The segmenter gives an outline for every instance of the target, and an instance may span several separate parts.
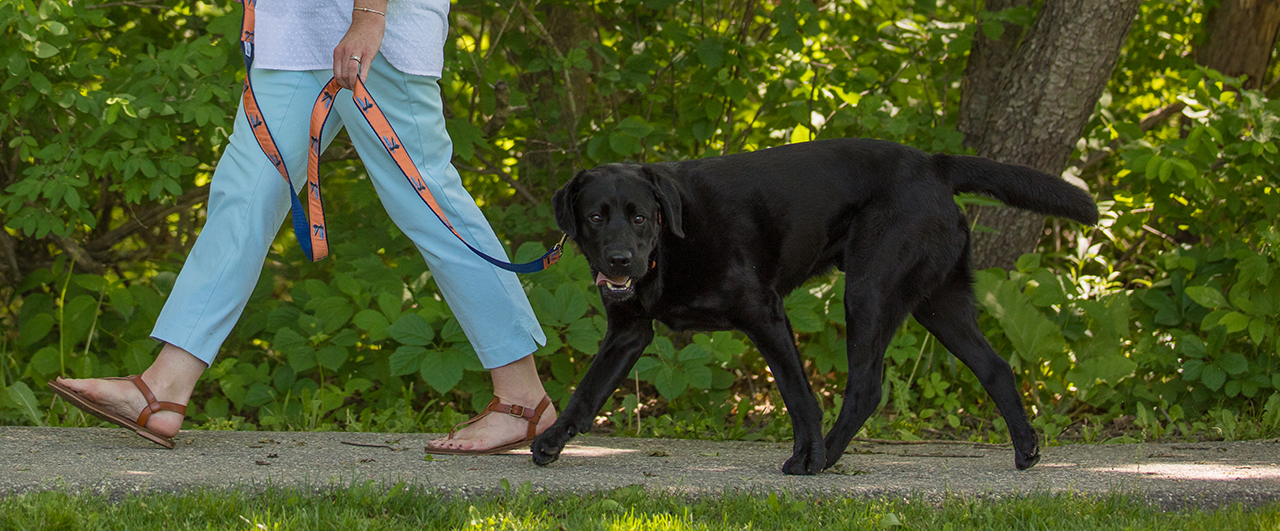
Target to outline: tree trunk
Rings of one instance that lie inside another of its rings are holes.
[[[1009,65],[1001,83],[986,98],[987,104],[982,116],[966,116],[962,107],[960,124],[978,123],[979,139],[973,145],[979,155],[1003,162],[1023,165],[1056,175],[1062,172],[1113,70],[1121,48],[1142,0],[1047,0]],[[1043,229],[1044,216],[1006,207],[981,207],[972,211],[973,221],[998,231],[994,233],[976,232],[973,236],[973,259],[975,268],[1012,268],[1021,254],[1034,251]],[[982,72],[966,70],[966,78],[975,78]],[[969,84],[976,90],[983,87],[971,79]],[[970,106],[968,113],[977,112],[977,106]]]
[[[1275,47],[1277,32],[1280,27],[1280,0],[1220,0],[1217,6],[1206,13],[1205,26],[1208,37],[1207,44],[1195,50],[1197,63],[1215,69],[1229,76],[1248,76],[1241,87],[1247,89],[1260,89],[1264,80],[1272,51]]]
[[[538,140],[542,146],[551,146],[552,149],[534,149],[524,154],[520,161],[520,174],[523,180],[554,190],[560,186],[560,177],[564,177],[565,162],[554,150],[567,153],[574,157],[569,167],[581,167],[581,160],[576,155],[578,147],[577,124],[592,101],[591,85],[588,73],[577,69],[557,72],[550,69],[538,73],[526,75],[524,80],[526,92],[536,95],[537,101],[545,103],[540,112],[555,114],[539,117],[540,121],[556,125],[554,130],[542,130]],[[525,17],[528,32],[545,46],[548,62],[563,62],[567,54],[581,41],[599,42],[591,18],[592,11],[589,4],[568,2],[545,2],[535,6],[542,15],[541,21],[533,11],[522,3],[518,5]]]
[[[1016,54],[1024,32],[1024,26],[1003,22],[1004,31],[1000,39],[994,41],[988,38],[985,32],[979,29],[972,45],[961,83],[961,95],[957,129],[964,134],[966,147],[976,148],[981,145],[985,134],[985,119],[990,100],[997,92],[1008,71],[1009,66]],[[991,12],[998,12],[1009,8],[1033,6],[1035,0],[987,0],[984,10]]]

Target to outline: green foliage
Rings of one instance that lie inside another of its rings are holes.
[[[983,332],[1014,367],[1047,439],[1100,441],[1138,431],[1150,437],[1251,437],[1280,432],[1280,274],[1276,161],[1280,104],[1190,60],[1204,6],[1197,2],[1146,2],[1070,169],[1101,200],[1105,220],[1094,230],[1053,223],[1039,253],[1024,256],[1015,271],[978,271],[975,285]],[[547,0],[527,11],[521,3],[460,1],[454,5],[444,80],[449,130],[464,181],[517,261],[531,260],[558,238],[546,198],[578,169],[608,162],[674,160],[731,153],[820,138],[856,136],[890,139],[930,151],[964,152],[955,123],[967,53],[977,30],[995,38],[1007,23],[1028,25],[1035,15],[1027,8],[975,13],[972,3],[624,0],[587,4]],[[149,331],[200,225],[208,180],[230,128],[241,72],[235,37],[241,9],[234,2],[151,4],[0,0],[0,60],[9,73],[0,91],[0,218],[20,274],[1,263],[0,423],[83,425],[92,421],[60,404],[51,410],[44,381],[54,376],[113,376],[144,371],[157,350]],[[487,377],[416,250],[382,213],[376,195],[340,136],[323,167],[334,258],[308,263],[286,233],[277,240],[243,317],[193,396],[189,428],[442,431],[491,399]],[[739,333],[672,334],[660,327],[658,337],[601,414],[618,433],[779,441],[791,434],[761,354]],[[976,440],[1003,441],[1004,424],[977,380],[914,321],[908,321],[889,345],[882,413],[869,420],[866,434],[910,438],[936,432]],[[607,326],[584,260],[571,249],[556,267],[521,278],[549,342],[535,353],[551,397],[562,406],[591,361]],[[832,423],[847,376],[842,276],[815,278],[784,301],[811,379]],[[1144,123],[1144,115],[1168,105],[1181,105],[1166,120]]]

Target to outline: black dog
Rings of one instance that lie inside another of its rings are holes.
[[[952,198],[956,192],[979,192],[1010,205],[1094,225],[1099,215],[1090,195],[1054,176],[977,157],[929,154],[888,141],[843,139],[796,144],[748,153],[681,162],[650,164],[611,164],[583,171],[553,196],[557,224],[582,250],[596,276],[607,313],[608,330],[595,359],[558,420],[532,443],[533,460],[541,466],[553,462],[571,437],[591,428],[596,412],[626,376],[654,335],[654,318],[677,330],[741,330],[753,341],[767,362],[794,424],[793,456],[782,466],[786,474],[813,474],[833,465],[880,401],[883,357],[891,338],[909,312],[975,373],[1004,416],[1012,438],[1017,469],[1027,469],[1039,461],[1037,434],[1029,423],[1009,364],[995,353],[978,328],[972,291],[967,222]],[[832,430],[823,441],[820,408],[808,382],[783,304],[784,297],[807,280],[834,267],[844,272],[849,372],[842,409]]]

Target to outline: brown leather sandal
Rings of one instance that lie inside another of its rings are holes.
[[[425,447],[425,451],[430,454],[449,455],[491,455],[530,445],[537,435],[537,426],[543,413],[552,402],[549,397],[544,395],[537,407],[532,409],[525,406],[502,404],[496,396],[484,409],[480,414],[466,421],[455,426],[448,435],[448,439],[453,439],[454,435],[459,429],[478,421],[491,413],[506,414],[518,418],[522,418],[528,422],[528,430],[525,438],[515,442],[483,450],[469,450],[435,447],[429,445]]]
[[[133,375],[123,378],[102,378],[106,380],[124,380],[131,381],[147,401],[147,406],[143,409],[136,422],[111,411],[74,390],[54,380],[48,382],[50,389],[76,407],[100,419],[133,431],[139,435],[168,449],[174,448],[175,444],[172,438],[161,435],[147,428],[146,425],[151,415],[162,410],[175,412],[185,416],[186,406],[171,402],[158,401],[147,385],[143,381],[140,376]]]

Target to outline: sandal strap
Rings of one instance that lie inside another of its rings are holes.
[[[503,404],[496,395],[479,415],[458,424],[451,429],[448,438],[452,439],[456,431],[481,419],[491,413],[498,413],[524,419],[528,424],[527,438],[531,439],[536,436],[536,428],[544,411],[552,404],[549,396],[545,395],[535,408],[519,405]]]
[[[172,402],[158,401],[155,396],[139,375],[131,375],[125,378],[132,382],[142,394],[147,401],[147,406],[142,410],[136,422],[139,426],[145,427],[147,422],[152,414],[161,411],[170,411],[178,413],[185,416],[186,412],[186,406]]]

